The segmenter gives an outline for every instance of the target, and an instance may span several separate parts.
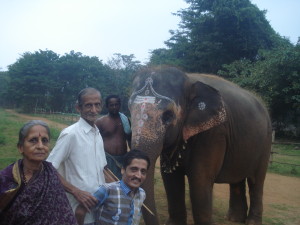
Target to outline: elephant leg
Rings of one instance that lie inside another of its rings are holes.
[[[171,173],[167,173],[161,172],[161,173],[163,180],[168,202],[168,207],[169,217],[166,223],[164,224],[169,225],[186,225],[187,223],[187,216],[185,202],[185,175],[183,170],[179,168],[176,169],[178,170],[176,170]]]
[[[254,182],[252,179],[248,178],[247,180],[249,189],[250,201],[250,208],[246,223],[248,225],[261,225],[262,223],[263,201],[262,203],[263,189],[264,178],[262,181],[258,179]]]
[[[213,185],[212,183],[208,185],[203,186],[199,186],[193,185],[191,181],[190,182],[190,198],[192,206],[193,217],[195,225],[211,225],[212,223],[212,193]],[[201,190],[201,192],[198,191]]]
[[[245,222],[247,217],[247,213],[248,207],[247,203],[246,194],[245,179],[240,182],[234,184],[230,184],[230,193],[229,208],[227,216],[228,220],[235,222]]]
[[[212,200],[213,186],[217,176],[220,172],[222,167],[225,153],[227,145],[226,142],[226,126],[218,126],[202,133],[197,135],[197,138],[193,138],[190,140],[191,146],[195,146],[190,153],[187,158],[187,164],[186,164],[189,181],[190,191],[190,197],[192,205],[193,216],[195,225],[210,225],[213,223],[212,218],[212,207],[213,203]]]
[[[223,134],[224,132],[223,127],[219,127],[215,129],[213,128],[203,133],[198,135],[197,138],[193,138],[189,141],[191,146],[194,146],[196,147],[194,149],[191,147],[189,152],[187,151],[186,163],[186,167],[187,175],[189,180],[190,194],[194,223],[196,225],[212,225],[212,195],[215,178],[221,169],[224,157],[226,146],[226,141]]]

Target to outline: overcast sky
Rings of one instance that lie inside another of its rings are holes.
[[[189,6],[182,0],[0,0],[0,70],[7,70],[7,66],[14,63],[25,52],[34,52],[40,50],[51,50],[60,55],[64,55],[72,50],[88,56],[96,56],[105,62],[116,53],[127,55],[134,54],[137,60],[145,63],[149,58],[149,50],[165,47],[164,42],[170,38],[169,30],[178,28],[180,18],[171,14]],[[300,35],[300,0],[250,0],[261,9],[267,9],[267,18],[274,30],[282,36],[289,37],[294,45]]]

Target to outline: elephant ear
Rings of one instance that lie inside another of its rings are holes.
[[[212,87],[205,84],[201,82],[195,82],[191,87],[190,92],[187,103],[188,107],[186,120],[183,129],[183,137],[185,141],[191,137],[199,133],[210,129],[226,121],[226,113],[222,97],[218,91]]]

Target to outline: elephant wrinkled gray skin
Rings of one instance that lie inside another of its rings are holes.
[[[261,102],[253,95],[236,85],[216,76],[201,74],[185,74],[179,70],[171,67],[146,69],[138,74],[133,81],[133,88],[129,103],[132,125],[132,148],[140,149],[147,152],[151,160],[151,164],[144,187],[147,194],[146,205],[157,215],[155,206],[154,191],[154,172],[155,162],[160,155],[161,163],[161,173],[167,195],[169,217],[166,224],[172,224],[185,225],[187,218],[185,200],[185,175],[188,179],[194,224],[212,224],[212,191],[214,183],[230,183],[230,195],[229,208],[227,216],[228,220],[250,224],[261,224],[263,207],[262,201],[263,193],[263,186],[267,168],[271,146],[271,123],[267,111]],[[145,223],[151,225],[159,224],[159,219],[143,210]],[[246,180],[249,188],[250,202],[249,211],[246,198]]]

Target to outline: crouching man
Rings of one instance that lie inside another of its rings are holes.
[[[107,224],[119,224],[138,225],[141,217],[141,208],[146,195],[144,190],[140,187],[145,180],[150,164],[149,158],[146,153],[138,150],[132,150],[125,154],[123,166],[121,170],[122,176],[122,180],[110,183],[106,183],[100,186],[97,191],[93,194],[98,202],[96,206],[97,208],[96,224],[106,225]],[[81,205],[78,205],[75,215],[79,225],[83,224],[86,211],[86,208]]]

